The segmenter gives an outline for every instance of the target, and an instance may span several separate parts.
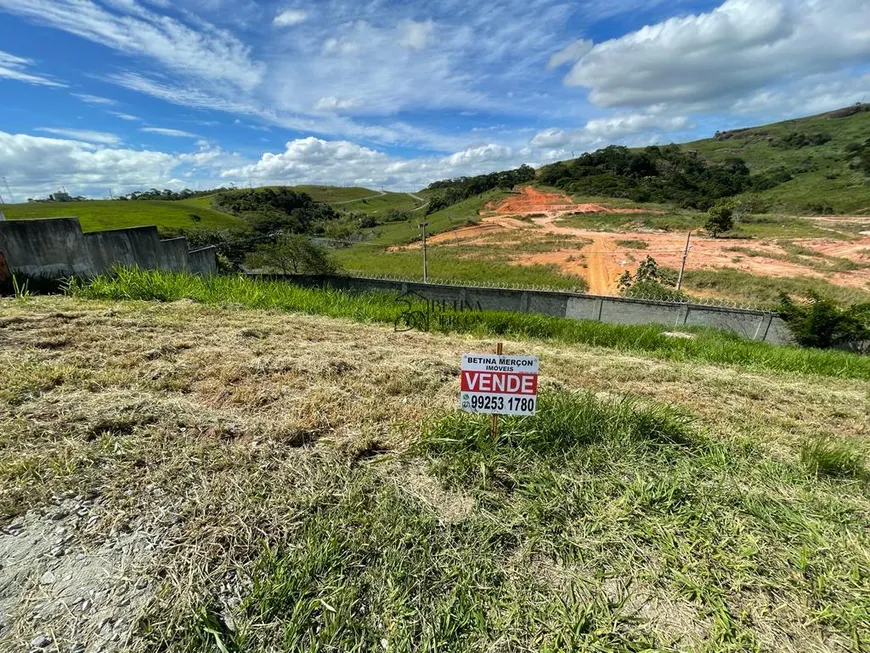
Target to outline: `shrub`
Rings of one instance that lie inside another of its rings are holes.
[[[408,221],[411,217],[411,213],[393,208],[386,211],[383,217],[383,222],[388,223]]]
[[[632,298],[674,302],[687,302],[689,298],[686,294],[671,287],[665,285],[658,281],[649,280],[636,283],[624,290],[622,294],[626,297]]]
[[[623,296],[632,298],[657,300],[661,301],[684,302],[688,301],[688,296],[672,287],[676,285],[676,278],[672,271],[660,268],[654,258],[649,256],[641,262],[635,275],[625,270],[617,282]]]
[[[276,270],[284,274],[297,274],[328,275],[337,273],[339,269],[338,265],[332,260],[326,249],[314,243],[305,236],[297,235],[284,235],[278,237],[274,243],[259,246],[248,258],[248,266]]]
[[[649,245],[647,241],[636,239],[628,239],[626,240],[616,240],[616,244],[621,247],[633,249],[648,249]]]
[[[794,302],[789,296],[782,295],[780,302],[780,314],[788,323],[797,342],[803,346],[825,349],[845,346],[866,347],[866,342],[870,340],[870,304],[857,304],[846,307],[812,293],[809,302],[803,303]]]
[[[719,203],[709,209],[707,222],[705,223],[705,227],[714,238],[722,233],[730,231],[734,228],[734,207],[729,201],[723,203]]]

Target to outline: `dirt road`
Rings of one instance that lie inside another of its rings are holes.
[[[564,273],[586,278],[590,293],[608,295],[618,293],[617,279],[626,270],[635,272],[638,264],[649,254],[663,267],[678,268],[682,258],[686,234],[645,231],[613,233],[587,230],[560,224],[559,219],[567,215],[588,212],[635,213],[637,209],[617,209],[597,204],[576,204],[565,195],[524,188],[521,193],[497,205],[489,205],[482,213],[481,223],[433,236],[429,243],[458,244],[495,248],[506,242],[494,242],[493,235],[508,232],[516,233],[518,241],[540,235],[570,236],[568,243],[562,242],[553,250],[519,255],[509,259],[511,263],[521,265],[555,265]],[[815,251],[819,256],[794,256],[774,242],[715,239],[699,235],[694,238],[687,265],[689,270],[730,268],[757,275],[776,277],[809,277],[823,279],[838,285],[867,289],[870,285],[870,258],[870,230],[861,239],[849,241],[822,238],[795,239],[794,243]],[[848,259],[860,264],[857,269],[836,269],[837,259]],[[636,247],[627,247],[619,243],[633,240]],[[848,218],[861,222],[870,218]],[[572,247],[572,238],[576,238],[576,246]],[[830,218],[819,217],[819,223]],[[408,247],[420,247],[419,243]]]

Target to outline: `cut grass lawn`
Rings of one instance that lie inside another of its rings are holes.
[[[156,588],[125,649],[136,651],[445,651],[866,651],[870,581],[870,485],[867,480],[867,382],[685,360],[663,360],[632,351],[504,337],[506,351],[541,356],[543,393],[538,417],[503,419],[498,439],[491,438],[488,419],[456,414],[458,363],[462,352],[491,350],[494,342],[467,335],[401,333],[377,325],[245,307],[234,294],[227,308],[188,302],[152,303],[50,297],[0,301],[0,364],[14,382],[0,389],[0,512],[7,517],[50,502],[53,494],[99,495],[101,503],[89,536],[125,529],[134,516],[172,525],[140,571]],[[12,611],[0,636],[0,648],[25,651],[38,628],[62,641],[80,615],[71,611],[51,625]],[[93,543],[74,540],[86,556]]]
[[[669,359],[702,361],[774,370],[870,380],[870,358],[840,351],[827,351],[778,346],[747,340],[736,334],[701,328],[693,328],[694,338],[675,338],[664,335],[666,327],[653,325],[618,325],[529,314],[501,312],[480,312],[462,326],[466,331],[477,335],[540,338],[559,342],[606,347]],[[240,277],[203,277],[165,272],[118,269],[116,276],[101,276],[88,284],[76,283],[70,288],[72,293],[85,299],[173,301],[188,299],[210,304],[238,304],[253,308],[278,310],[349,318],[364,322],[394,323],[402,309],[391,293],[352,294],[339,291],[303,288],[284,282],[273,282]]]
[[[74,202],[32,203],[0,206],[9,220],[60,217],[78,217],[85,232],[154,225],[161,231],[197,228],[210,229],[232,229],[244,225],[240,219],[210,208],[210,199],[204,197],[185,201],[127,201],[109,200]]]

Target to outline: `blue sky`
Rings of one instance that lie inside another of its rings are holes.
[[[718,129],[762,123],[832,109],[870,97],[870,4],[865,0],[628,0],[560,2],[553,0],[440,1],[340,0],[261,2],[245,0],[0,0],[0,176],[6,177],[16,201],[59,189],[99,197],[145,187],[204,188],[227,184],[302,183],[353,184],[411,190],[439,178],[549,162],[612,143],[638,145],[705,138]]]

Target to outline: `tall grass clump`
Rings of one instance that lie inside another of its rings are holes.
[[[666,405],[642,405],[633,398],[599,399],[592,393],[544,392],[540,395],[537,413],[532,416],[506,417],[501,419],[497,437],[492,437],[489,416],[451,412],[425,428],[421,444],[423,452],[432,457],[434,467],[441,473],[465,484],[487,483],[487,470],[496,470],[496,476],[515,483],[528,472],[533,476],[539,475],[541,466],[560,465],[569,460],[580,459],[593,466],[601,455],[633,456],[664,447],[687,451],[703,449],[703,441],[694,430],[687,416]]]
[[[812,475],[839,478],[862,478],[865,474],[863,457],[851,447],[848,443],[823,437],[817,437],[805,441],[801,446],[799,452],[801,462]]]
[[[698,327],[691,328],[694,338],[675,338],[665,335],[666,327],[658,325],[618,325],[533,314],[501,311],[464,312],[459,319],[440,326],[433,320],[432,330],[468,333],[481,337],[529,338],[601,347],[639,353],[663,359],[733,365],[758,369],[846,378],[870,379],[870,358],[842,351],[826,351],[779,346],[748,340],[734,333]],[[189,299],[206,304],[228,305],[352,319],[356,321],[393,324],[406,307],[396,302],[396,294],[384,292],[354,293],[331,289],[304,288],[282,281],[272,281],[236,276],[201,277],[188,274],[118,268],[112,275],[101,276],[89,282],[73,282],[68,290],[74,296],[91,299],[169,301]]]

